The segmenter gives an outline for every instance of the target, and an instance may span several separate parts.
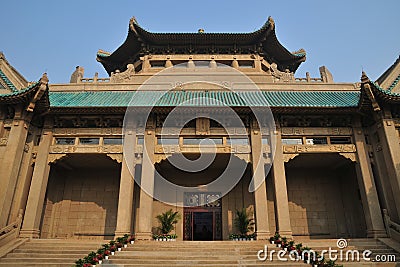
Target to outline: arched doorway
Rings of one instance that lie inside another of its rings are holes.
[[[285,164],[289,205],[290,218],[292,229],[294,235],[307,236],[314,238],[366,237],[366,227],[365,220],[355,167],[355,163],[337,154],[329,153],[324,154],[302,154]]]
[[[121,164],[102,154],[70,154],[52,165],[50,173],[41,225],[41,238],[68,238],[91,239],[113,239],[116,225],[116,219],[118,202],[120,174]]]

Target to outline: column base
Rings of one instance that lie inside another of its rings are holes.
[[[271,236],[271,235],[269,231],[265,231],[261,230],[260,231],[256,231],[256,234],[257,240],[268,240]]]
[[[278,230],[277,232],[283,237],[292,238],[293,236],[293,234],[291,230]]]
[[[21,229],[19,235],[20,238],[40,238],[40,230],[36,229]]]
[[[367,237],[370,238],[383,238],[388,237],[388,236],[385,230],[367,230]]]
[[[140,233],[136,233],[135,236],[135,240],[151,240],[153,239],[152,234],[151,232],[138,232]]]

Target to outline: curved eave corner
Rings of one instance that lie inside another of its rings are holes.
[[[292,72],[295,73],[301,63],[306,61],[306,51],[302,48],[294,52],[290,52],[278,39],[276,34],[276,30],[275,23],[272,17],[269,17],[268,20],[269,25],[271,25],[271,31],[270,38],[265,41],[264,49],[268,55],[274,55],[277,57],[271,60],[277,60],[278,68],[282,71],[288,69]],[[280,56],[279,59],[277,56]]]
[[[372,82],[366,74],[365,72],[362,72],[361,83],[361,89],[366,96],[368,97],[371,102],[373,106],[374,110],[380,110],[379,105],[377,100],[379,100],[386,103],[395,104],[400,104],[400,94],[398,93],[391,92],[390,90],[386,90],[378,85],[376,82]]]
[[[40,110],[40,112],[48,110],[50,104],[48,94],[49,89],[48,84],[48,80],[46,72],[38,82],[34,83],[23,89],[5,94],[0,94],[0,104],[21,104],[19,103],[27,104],[26,110],[32,113],[36,106],[36,110]]]

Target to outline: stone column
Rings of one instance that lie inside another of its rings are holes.
[[[253,182],[256,181],[255,184],[260,183],[260,185],[254,190],[255,204],[256,226],[256,234],[258,240],[264,240],[270,237],[269,225],[268,212],[267,199],[265,175],[264,162],[262,151],[262,135],[258,127],[253,126],[251,130],[251,142],[252,150],[251,154],[253,177]]]
[[[384,227],[382,215],[372,171],[369,157],[365,143],[365,139],[361,124],[358,120],[353,128],[354,134],[354,139],[357,151],[357,155],[358,159],[356,169],[358,179],[365,217],[367,229],[367,236],[376,238],[379,237],[386,237],[386,232]]]
[[[125,138],[124,141],[125,151],[131,151],[131,153],[126,153],[123,155],[121,172],[120,183],[119,196],[117,218],[117,222],[115,234],[116,237],[131,233],[132,222],[134,193],[134,181],[135,163],[134,152],[136,139],[136,135],[132,134],[127,136],[130,138]]]
[[[0,172],[0,229],[8,224],[8,219],[11,209],[12,201],[23,156],[25,143],[27,137],[30,118],[22,109],[22,107],[17,107],[15,111],[15,116],[13,120],[4,155],[5,155],[1,163]]]
[[[20,232],[20,237],[39,238],[40,232],[40,223],[48,180],[49,177],[50,167],[48,160],[49,149],[52,142],[53,134],[52,129],[46,128],[43,130],[42,139],[39,145],[35,166],[33,173],[32,179],[27,202],[22,228]]]
[[[383,146],[383,154],[384,156],[388,174],[388,179],[392,189],[394,197],[394,206],[396,207],[398,216],[400,216],[400,155],[400,151],[399,134],[395,127],[393,119],[381,119],[379,126],[381,126],[383,135],[384,135],[381,141]]]
[[[272,171],[272,176],[274,181],[275,197],[275,207],[276,216],[277,230],[281,236],[291,237],[292,235],[289,210],[288,199],[285,170],[284,162],[283,157],[283,149],[281,139],[281,129],[277,127],[276,132],[276,147],[274,156],[273,160]]]
[[[155,129],[147,129],[144,136],[144,144],[142,166],[141,182],[140,189],[141,187],[139,205],[138,223],[138,227],[135,238],[138,240],[151,240],[152,238],[153,197],[154,187],[154,164],[155,136]]]

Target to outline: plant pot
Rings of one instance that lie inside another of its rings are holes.
[[[109,258],[109,256],[107,254],[105,257],[105,260],[108,260]]]
[[[134,244],[134,240],[131,240],[130,243],[133,244]]]
[[[115,251],[113,251],[112,250],[111,255],[115,255]]]
[[[271,244],[275,244],[275,241],[271,241]]]
[[[281,244],[277,244],[277,247],[280,248],[281,248]]]
[[[119,248],[116,249],[119,251],[123,250],[119,247]]]
[[[254,238],[250,238],[250,241],[254,241]]]
[[[127,244],[122,245],[125,247],[123,248],[127,248]]]
[[[286,246],[284,249],[284,251],[287,251],[288,250]]]
[[[163,241],[167,241],[167,238],[163,238]]]
[[[239,241],[239,239],[237,238],[233,239],[236,241]]]
[[[102,260],[99,260],[98,264],[102,264]]]

